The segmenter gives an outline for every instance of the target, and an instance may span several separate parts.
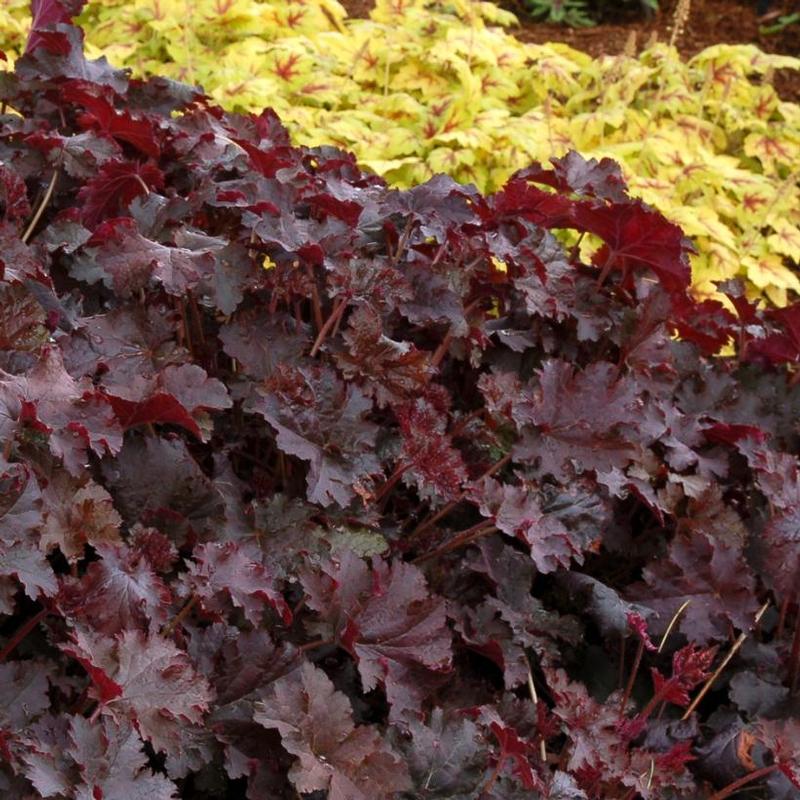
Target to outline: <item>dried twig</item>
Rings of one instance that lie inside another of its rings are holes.
[[[182,622],[186,617],[197,602],[199,598],[193,594],[188,601],[172,619],[168,622],[165,625],[161,632],[163,636],[168,637],[172,633],[176,626]]]
[[[685,610],[690,604],[692,600],[688,599],[677,609],[665,631],[657,649],[657,653],[661,653],[669,636],[678,620]]]
[[[26,243],[32,234],[52,196],[60,170],[56,169],[53,174],[43,197],[35,213],[21,238],[22,242]]]
[[[678,0],[673,16],[672,25],[672,30],[669,42],[670,46],[675,46],[678,40],[684,31],[690,15],[691,9],[691,0]]]
[[[737,639],[728,654],[719,665],[708,679],[698,694],[686,710],[681,719],[682,721],[688,719],[724,669],[741,647],[748,636],[750,632],[742,632]],[[770,604],[768,600],[760,609],[755,617],[753,627],[757,626]]]
[[[534,708],[535,710],[538,705],[539,701],[533,678],[530,662],[526,654],[527,672],[527,684],[528,688]],[[540,740],[540,754],[543,764],[546,764],[547,760],[546,744],[543,735]]]

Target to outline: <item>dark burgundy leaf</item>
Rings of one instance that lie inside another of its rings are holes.
[[[82,105],[87,110],[87,114],[79,122],[83,127],[96,129],[114,138],[132,145],[146,156],[157,159],[160,155],[161,150],[152,121],[142,117],[135,117],[126,111],[117,112],[105,97],[93,94],[84,87],[74,84],[63,88],[62,99]]]
[[[70,23],[73,17],[79,14],[85,4],[85,0],[32,0],[31,5],[32,18],[31,31],[26,46],[26,53],[31,52],[41,45],[47,43],[41,32],[53,28],[60,23]]]
[[[583,553],[600,540],[607,522],[608,510],[602,499],[586,492],[579,481],[561,492],[532,482],[516,485],[502,484],[488,477],[473,490],[472,497],[479,505],[482,514],[490,518],[501,531],[524,542],[530,549],[532,559],[541,572],[551,572],[561,566],[568,567],[572,560],[582,563]]]
[[[346,507],[355,495],[366,495],[369,491],[373,476],[380,474],[380,465],[374,452],[377,427],[365,418],[373,403],[357,386],[342,382],[331,369],[315,366],[303,369],[287,365],[278,370],[263,387],[258,387],[247,405],[248,409],[261,415],[276,431],[278,448],[309,463],[307,481],[309,501],[327,506],[334,502]]]
[[[782,721],[764,721],[759,724],[757,735],[761,740],[772,752],[773,757],[780,770],[796,789],[800,789],[800,725],[796,719],[791,719]]]
[[[778,716],[785,707],[789,697],[788,688],[763,679],[753,672],[739,672],[731,679],[730,688],[730,697],[732,702],[752,718]]]
[[[346,696],[334,689],[334,685],[321,670],[306,661],[300,668],[273,683],[263,695],[253,719],[264,727],[278,730],[283,747],[297,758],[288,775],[299,793],[326,791],[330,800],[381,800],[410,787],[405,765],[382,741],[375,728],[354,725],[350,704]]]
[[[436,708],[427,723],[414,719],[409,723],[410,741],[400,736],[398,743],[406,759],[415,791],[419,796],[435,798],[458,797],[476,792],[485,780],[484,773],[488,759],[486,742],[477,725],[465,716],[445,713],[441,708]]]
[[[5,731],[22,731],[51,706],[48,693],[50,683],[56,678],[55,665],[51,662],[35,660],[25,660],[0,664],[0,728]]]
[[[711,674],[710,668],[716,653],[716,648],[701,650],[690,644],[674,653],[672,660],[672,675],[666,679],[656,668],[651,668],[655,694],[661,700],[684,707],[689,705],[691,699],[689,692],[707,679]]]
[[[415,401],[395,408],[395,413],[398,418],[403,442],[400,459],[403,467],[417,486],[421,496],[451,500],[459,494],[467,478],[467,471],[461,454],[454,446],[446,431],[448,417],[423,396]]]
[[[254,379],[259,380],[269,377],[280,363],[290,364],[297,363],[300,359],[311,347],[310,333],[307,326],[297,324],[295,320],[287,314],[270,315],[259,309],[252,309],[237,314],[233,319],[220,329],[220,338],[225,352],[240,363],[246,373]]]
[[[0,223],[0,244],[2,248],[0,252],[0,278],[11,283],[23,283],[28,279],[38,280],[45,274],[43,266],[33,249],[22,242],[18,232],[13,224],[5,220]]]
[[[47,324],[48,320],[42,307],[28,290],[21,285],[1,285],[0,290],[0,348],[9,355],[12,351],[31,353],[35,352],[47,341],[48,335]]]
[[[350,551],[345,551],[339,560],[323,565],[319,573],[308,573],[302,577],[308,605],[330,624],[334,634],[357,660],[364,690],[370,691],[380,684],[384,687],[394,715],[399,718],[406,709],[417,711],[435,674],[449,670],[451,663],[451,637],[447,629],[444,602],[429,594],[422,573],[411,565],[396,560],[390,565],[375,558],[372,568]]]
[[[155,630],[167,622],[171,593],[161,578],[156,575],[151,564],[140,548],[103,544],[96,547],[100,560],[91,563],[81,580],[66,580],[59,595],[59,604],[67,617],[77,619],[99,632],[111,636],[126,629]]]
[[[642,624],[652,617],[653,612],[644,606],[625,601],[615,590],[589,575],[573,571],[560,575],[560,581],[576,598],[581,596],[586,598],[586,612],[597,624],[604,636],[615,634],[619,636],[626,636],[633,630],[640,634]]]
[[[0,438],[9,441],[30,428],[49,437],[52,452],[63,459],[65,465],[72,474],[79,473],[86,457],[86,450],[90,449],[99,455],[116,452],[121,445],[120,427],[114,421],[112,411],[103,397],[93,392],[89,381],[77,382],[65,371],[60,350],[52,346],[42,348],[39,360],[24,377],[0,373],[0,407],[4,411],[0,417]]]
[[[132,722],[145,740],[150,742],[157,751],[181,747],[181,727],[191,724],[200,724],[213,696],[206,681],[194,671],[185,653],[168,640],[155,633],[145,634],[140,631],[126,630],[113,637],[77,629],[73,635],[73,642],[61,646],[65,653],[79,660],[89,673],[93,684],[91,693],[100,702],[102,712],[113,719]]]
[[[114,507],[113,499],[106,489],[89,479],[76,479],[65,473],[57,473],[48,483],[43,493],[44,520],[42,528],[41,545],[46,551],[56,546],[64,556],[73,563],[84,556],[87,543],[96,548],[107,543],[119,543],[121,518]]]
[[[161,189],[164,185],[164,176],[160,169],[152,163],[146,162],[111,161],[104,164],[99,170],[96,176],[87,182],[78,193],[77,199],[81,206],[81,220],[88,228],[93,228],[103,219],[126,210],[133,199],[142,195],[146,195],[153,189]]]
[[[651,632],[663,633],[672,616],[686,600],[690,601],[678,624],[689,640],[701,644],[728,639],[731,626],[741,631],[749,630],[758,607],[753,577],[744,560],[741,550],[735,546],[716,541],[700,532],[689,537],[680,535],[673,540],[665,557],[658,558],[644,570],[645,585],[631,594],[657,612],[658,618],[651,621]]]
[[[31,209],[27,195],[27,188],[21,176],[7,165],[3,164],[0,167],[0,200],[3,216],[6,221],[19,223],[31,215]]]
[[[82,255],[73,261],[71,273],[76,279],[91,283],[102,281],[104,285],[124,297],[144,289],[152,279],[162,284],[169,294],[183,296],[187,290],[196,287],[208,265],[209,255],[203,252],[197,252],[180,247],[163,245],[145,238],[136,229],[132,218],[110,220],[99,227],[84,249]]]
[[[232,404],[224,385],[216,379],[210,378],[202,368],[194,364],[168,365],[158,375],[151,379],[139,377],[129,386],[117,385],[107,390],[107,396],[121,426],[126,429],[139,425],[158,423],[179,425],[201,439],[206,439],[200,426],[203,411],[228,409]]]
[[[535,790],[543,788],[542,782],[536,774],[529,759],[533,756],[534,749],[530,743],[521,739],[516,730],[499,722],[492,722],[490,726],[500,746],[500,752],[498,756],[500,770],[508,763],[512,772],[523,787],[528,790]]]
[[[221,544],[202,545],[195,550],[186,580],[186,584],[193,596],[200,599],[207,610],[221,614],[226,608],[221,598],[227,597],[236,608],[241,608],[247,620],[257,627],[262,619],[265,604],[271,606],[282,618],[286,624],[291,624],[291,612],[275,585],[274,579],[261,561],[264,557],[254,549],[231,542]]]
[[[57,592],[58,586],[51,567],[46,560],[44,551],[40,546],[38,533],[43,523],[41,490],[33,473],[22,464],[9,464],[0,460],[0,575],[6,578],[16,578],[23,586],[27,595],[32,599],[37,599],[40,593],[50,597]],[[13,604],[8,596],[9,592],[4,590],[0,610],[4,613],[11,613]]]
[[[547,361],[539,374],[539,387],[525,397],[525,405],[515,417],[516,424],[533,423],[537,429],[528,433],[517,453],[518,457],[539,459],[541,472],[551,474],[561,482],[587,470],[605,473],[615,469],[622,470],[639,457],[641,445],[648,442],[647,429],[634,431],[628,426],[642,411],[642,403],[631,381],[619,378],[616,369],[610,363],[596,362],[584,371],[576,373],[573,366],[563,361]]]
[[[78,778],[74,764],[66,752],[70,744],[68,736],[70,720],[67,715],[46,714],[27,728],[19,756],[22,763],[20,771],[25,775],[37,791],[37,796],[27,792],[29,785],[25,787],[26,793],[19,795],[27,800],[40,797],[63,795],[71,790]]]
[[[406,402],[422,394],[432,375],[429,355],[409,342],[393,340],[384,331],[380,313],[364,304],[350,315],[347,328],[342,337],[344,347],[335,356],[337,363],[346,378],[358,380],[373,393],[378,404],[384,406]]]
[[[627,274],[630,269],[643,266],[652,270],[668,290],[680,292],[688,287],[690,280],[688,253],[691,247],[679,227],[664,220],[659,213],[638,202],[601,206],[585,203],[576,204],[574,215],[575,226],[599,237],[606,243],[594,257],[594,263],[601,268],[601,275],[614,268]]]
[[[550,186],[562,193],[574,193],[580,196],[594,197],[618,203],[623,202],[627,199],[627,186],[619,165],[609,158],[603,158],[599,162],[593,158],[587,160],[575,151],[570,151],[562,158],[551,158],[552,170],[543,168],[539,163],[515,173],[515,178],[521,178]]]
[[[777,514],[768,522],[762,534],[759,544],[764,553],[764,563],[763,572],[766,580],[773,586],[780,597],[790,597],[797,591],[800,579],[800,508],[792,507],[783,513]]]
[[[178,364],[184,362],[188,353],[175,342],[176,322],[173,312],[165,305],[152,305],[146,308],[135,306],[126,310],[118,309],[105,314],[82,318],[81,330],[59,340],[66,368],[74,378],[88,376],[98,379],[104,387],[129,386],[137,376],[152,377],[169,364]]]
[[[203,473],[182,440],[148,437],[144,440],[129,439],[116,459],[104,463],[104,475],[119,512],[128,523],[158,518],[160,513],[166,513],[168,519],[184,521],[201,529],[210,524],[209,518],[222,510],[222,499],[212,486],[211,482]]]
[[[151,772],[143,742],[133,725],[125,721],[119,723],[104,717],[99,723],[93,723],[80,716],[76,716],[71,719],[69,755],[79,768],[83,784],[78,790],[77,796],[101,800],[122,797],[134,800],[173,800],[176,796],[174,784],[164,776]]]
[[[495,212],[502,218],[517,219],[521,217],[531,222],[548,228],[569,227],[573,222],[574,204],[566,198],[530,185],[519,174],[511,178],[504,188],[493,197]]]

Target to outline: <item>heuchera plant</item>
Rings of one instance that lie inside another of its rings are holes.
[[[762,797],[798,797],[800,641],[800,476],[796,459],[800,309],[759,310],[733,282],[722,286],[735,310],[689,299],[688,245],[679,229],[629,194],[616,165],[569,156],[523,170],[491,197],[441,176],[408,191],[391,190],[336,148],[293,148],[274,113],[228,115],[185,86],[157,78],[143,83],[83,55],[81,31],[69,22],[81,0],[39,0],[26,53],[2,79],[0,278],[0,625],[0,789],[8,798],[315,798],[381,800],[385,798],[726,798],[744,786]],[[591,264],[558,243],[558,229],[603,241]],[[733,343],[736,357],[715,355]]]

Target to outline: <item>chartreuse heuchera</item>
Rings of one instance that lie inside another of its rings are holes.
[[[751,46],[716,45],[686,62],[666,44],[653,44],[635,57],[622,54],[595,59],[563,45],[526,45],[512,37],[514,16],[490,3],[467,0],[378,0],[369,19],[348,19],[336,0],[105,0],[89,3],[81,18],[92,55],[105,54],[114,65],[131,67],[136,75],[161,74],[200,86],[226,109],[260,111],[266,104],[277,110],[295,142],[310,145],[337,143],[355,153],[360,164],[405,188],[441,172],[486,191],[497,190],[516,169],[576,149],[587,157],[612,157],[620,164],[632,192],[684,227],[695,243],[692,265],[695,293],[713,297],[718,280],[745,278],[748,295],[783,307],[800,287],[797,268],[800,257],[800,106],[780,100],[771,83],[775,69],[800,67],[798,59],[768,55]],[[18,52],[30,22],[26,1],[5,0],[0,27],[8,54]],[[583,238],[582,248],[597,246],[591,236]]]
[[[723,800],[744,788],[762,798],[790,798],[800,789],[800,536],[797,418],[800,407],[800,304],[775,309],[748,300],[741,280],[720,283],[726,304],[690,294],[689,241],[678,226],[631,194],[617,164],[571,154],[516,171],[499,190],[485,194],[442,175],[407,190],[393,189],[340,148],[294,146],[275,112],[229,113],[189,86],[159,76],[143,81],[83,52],[78,0],[34,0],[34,27],[0,85],[0,795],[17,800],[215,800],[244,797],[250,800]],[[577,243],[583,236],[597,242],[590,256]]]

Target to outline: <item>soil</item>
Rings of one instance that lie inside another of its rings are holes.
[[[632,8],[613,3],[606,3],[617,10],[593,28],[573,28],[537,22],[526,16],[524,0],[507,0],[501,4],[513,11],[520,19],[521,27],[512,32],[521,40],[534,43],[560,41],[592,55],[622,53],[633,31],[640,48],[655,34],[662,41],[668,41],[672,31],[672,19],[677,0],[660,0],[661,10],[648,19],[631,4]],[[688,24],[676,43],[683,56],[690,57],[706,47],[720,43],[756,45],[766,52],[800,56],[800,23],[789,26],[781,32],[767,35],[759,32],[760,25],[769,21],[759,22],[755,0],[696,0],[692,3]],[[774,86],[784,100],[800,102],[800,70],[781,70],[776,72]],[[769,20],[800,10],[800,0],[776,0],[770,5]],[[373,0],[339,0],[352,17],[367,17],[374,4]]]

